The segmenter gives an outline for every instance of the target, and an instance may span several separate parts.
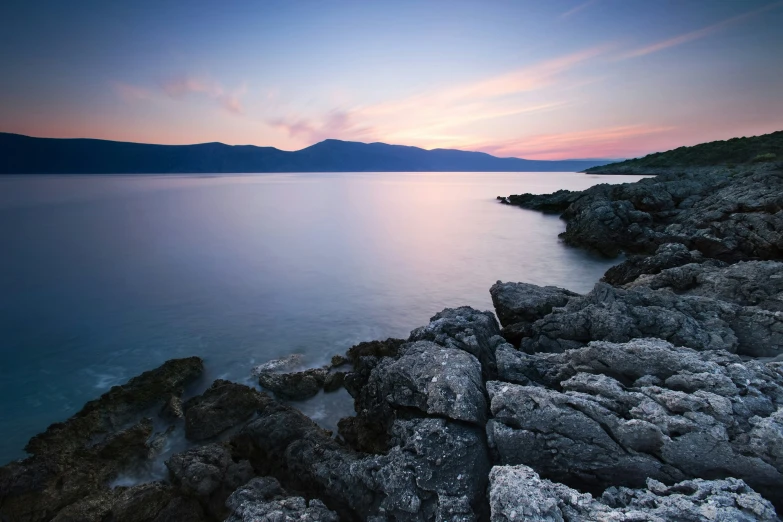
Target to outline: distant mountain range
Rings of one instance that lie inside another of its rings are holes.
[[[322,172],[424,172],[452,171],[473,172],[489,171],[540,172],[564,171],[576,172],[607,163],[607,160],[580,160],[544,161],[513,158],[500,158],[484,153],[445,149],[426,150],[421,148],[377,143],[370,144],[329,139],[298,151],[284,151],[273,147],[233,146],[217,143],[186,145],[157,145],[89,139],[65,139],[39,138],[0,132],[0,174],[108,174],[225,173]]]

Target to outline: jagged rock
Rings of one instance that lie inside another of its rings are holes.
[[[389,338],[383,341],[372,341],[359,343],[350,348],[345,356],[355,365],[364,357],[393,357],[397,355],[399,347],[406,342],[404,339]]]
[[[689,250],[685,245],[678,243],[667,243],[658,247],[654,255],[647,256],[643,255],[631,255],[623,262],[607,270],[601,281],[617,286],[624,285],[633,281],[642,275],[647,275],[657,274],[664,270],[692,263],[700,263],[704,261],[704,256],[697,250]],[[726,266],[721,262],[711,261],[712,266]]]
[[[373,370],[367,384],[361,392],[370,399],[361,402],[365,406],[374,401],[384,402],[393,408],[407,407],[416,408],[425,413],[483,425],[486,420],[486,403],[484,397],[481,367],[477,359],[469,353],[458,349],[444,347],[428,341],[418,341],[401,347],[403,353],[398,359],[383,359]],[[373,405],[369,411],[383,411],[382,405]]]
[[[570,298],[580,295],[565,289],[552,286],[540,286],[524,283],[505,283],[498,281],[489,289],[500,324],[505,327],[517,323],[532,323],[542,318],[550,313],[554,307],[561,307],[566,305]]]
[[[332,392],[337,390],[343,387],[346,372],[329,372],[326,376],[324,381],[323,388],[325,392]]]
[[[653,254],[661,244],[681,243],[691,250],[699,250],[707,257],[730,262],[757,259],[778,259],[783,257],[783,170],[776,164],[744,166],[740,172],[733,172],[728,169],[693,169],[689,172],[669,173],[631,183],[612,185],[598,185],[581,192],[540,195],[509,196],[503,202],[532,209],[560,211],[567,224],[566,231],[561,235],[566,243],[591,249],[613,257],[621,252]]]
[[[301,497],[286,496],[279,483],[272,477],[260,477],[252,480],[247,484],[236,491],[229,497],[226,503],[232,513],[225,522],[286,522],[305,521],[338,522],[339,518],[335,512],[331,511],[318,499],[307,501]]]
[[[184,418],[183,400],[178,395],[171,395],[166,401],[159,412],[159,416],[164,419],[172,422]]]
[[[571,298],[564,307],[555,309],[548,315],[533,324],[531,337],[522,340],[521,348],[528,352],[555,352],[582,346],[592,340],[605,340],[615,342],[625,342],[635,338],[657,337],[679,345],[701,350],[720,349],[752,356],[775,356],[783,351],[783,314],[755,307],[748,307],[700,295],[678,295],[668,289],[654,290],[642,285],[628,290],[613,287],[605,283],[598,283],[590,293],[582,297]]]
[[[0,519],[27,521],[50,520],[66,506],[106,491],[108,483],[124,469],[148,459],[150,453],[147,443],[153,431],[153,422],[142,416],[159,410],[170,396],[180,396],[185,385],[199,377],[203,369],[203,363],[198,357],[168,361],[158,368],[144,373],[132,379],[126,384],[114,387],[98,399],[87,403],[82,410],[63,423],[53,424],[43,433],[32,438],[26,448],[32,457],[0,467]]]
[[[173,456],[166,462],[173,482],[185,496],[198,498],[209,513],[218,518],[224,518],[227,514],[224,504],[230,493],[240,486],[248,482],[255,474],[248,460],[233,461],[229,450],[222,445],[213,443],[191,449]]]
[[[243,385],[223,380],[217,380],[200,396],[194,397],[184,404],[186,437],[191,440],[198,441],[209,439],[249,419],[255,412],[261,400],[259,392]]]
[[[737,479],[715,480],[688,480],[668,487],[652,479],[647,479],[647,489],[610,488],[598,499],[565,486],[543,479],[528,466],[495,466],[490,473],[489,497],[492,522],[524,521],[529,522],[581,521],[588,522],[623,522],[638,521],[663,522],[676,520],[729,522],[778,521],[774,508],[744,483]]]
[[[344,519],[364,519],[382,514],[394,520],[435,520],[437,516],[469,521],[481,508],[489,462],[481,428],[442,419],[396,420],[391,430],[392,449],[385,455],[365,455],[351,451],[330,438],[326,432],[295,410],[270,400],[257,419],[248,424],[232,442],[236,455],[247,455],[258,474],[275,476],[286,487],[323,500]]]
[[[494,352],[497,345],[503,342],[497,322],[492,312],[482,312],[469,307],[447,308],[432,317],[429,324],[411,331],[408,342],[423,341],[431,341],[442,346],[465,351],[476,357],[481,364],[483,376],[487,379],[495,378],[496,370]]]
[[[290,400],[303,400],[314,396],[323,388],[328,372],[325,368],[313,368],[301,372],[289,373],[279,373],[265,372],[258,375],[259,384],[266,389],[270,390],[277,396],[283,399]]]
[[[301,354],[292,354],[275,359],[254,367],[252,371],[252,375],[257,376],[263,373],[270,373],[290,371],[302,365],[305,357]]]
[[[757,306],[766,310],[781,312],[783,308],[783,262],[775,261],[749,261],[729,265],[709,263],[697,264],[693,263],[665,270],[655,275],[644,275],[629,283],[626,288],[645,286],[654,289],[668,289],[680,295],[696,295],[710,297],[743,306]]]
[[[487,382],[492,418],[486,426],[491,446],[502,464],[526,464],[552,479],[579,487],[600,488],[613,485],[642,486],[646,476],[667,482],[700,477],[738,477],[771,500],[783,483],[780,453],[780,413],[776,413],[783,405],[783,364],[744,361],[726,352],[699,352],[653,339],[639,339],[623,344],[593,342],[587,347],[558,354],[526,354],[505,346],[498,349],[500,375],[525,385],[502,382]]]
[[[196,500],[183,498],[177,495],[173,488],[159,482],[153,482],[130,487],[121,487],[105,490],[82,499],[64,508],[54,517],[53,522],[103,522],[109,520],[119,522],[147,522],[190,521],[197,522],[205,519]]]

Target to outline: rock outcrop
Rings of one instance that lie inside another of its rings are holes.
[[[491,400],[491,419],[487,426],[490,444],[501,464],[527,464],[546,477],[582,488],[600,489],[614,485],[641,487],[647,477],[669,483],[697,477],[733,477],[742,479],[769,498],[783,487],[783,468],[778,457],[781,432],[780,417],[783,406],[783,363],[744,362],[732,353],[714,351],[699,352],[651,339],[619,344],[593,341],[588,347],[559,354],[528,355],[506,347],[498,350],[501,378],[521,384],[497,381],[486,384]]]
[[[698,250],[706,257],[732,262],[757,259],[767,260],[783,258],[783,172],[777,164],[745,165],[737,172],[726,169],[665,174],[633,183],[594,186],[582,192],[511,196],[500,199],[505,203],[538,210],[560,211],[568,226],[562,236],[566,243],[591,249],[612,257],[623,251],[629,253],[652,254],[664,243],[682,243],[689,250]]]
[[[649,478],[645,489],[610,488],[598,498],[541,478],[534,470],[526,466],[496,466],[491,470],[489,494],[492,522],[521,521],[530,522],[578,521],[591,522],[622,522],[637,521],[664,522],[676,520],[730,522],[742,522],[758,521],[775,522],[779,520],[772,505],[761,497],[740,480],[688,480],[669,486]]]

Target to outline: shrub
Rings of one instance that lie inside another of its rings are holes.
[[[777,156],[773,153],[766,153],[764,154],[760,154],[756,156],[752,159],[752,162],[757,163],[764,162],[768,162],[776,160]]]

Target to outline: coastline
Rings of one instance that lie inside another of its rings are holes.
[[[765,164],[738,170],[686,171],[616,186],[600,185],[584,191],[502,197],[501,203],[561,214],[567,225],[564,242],[611,256],[623,252],[633,254],[586,294],[522,283],[498,283],[490,290],[497,315],[465,307],[443,310],[407,338],[358,344],[325,368],[292,371],[285,360],[255,369],[261,385],[280,399],[344,388],[353,396],[357,415],[342,420],[336,439],[294,409],[248,386],[217,380],[204,394],[182,402],[183,391],[204,369],[199,358],[172,360],[91,402],[65,423],[55,424],[27,444],[28,459],[0,467],[0,515],[11,520],[126,520],[230,520],[253,520],[274,513],[325,520],[508,520],[519,514],[534,520],[557,514],[598,520],[641,513],[664,519],[704,516],[707,511],[725,519],[777,520],[773,506],[783,482],[783,364],[778,360],[783,352],[783,172]],[[121,473],[155,462],[174,433],[183,433],[192,446],[166,460],[168,481],[109,488]]]

